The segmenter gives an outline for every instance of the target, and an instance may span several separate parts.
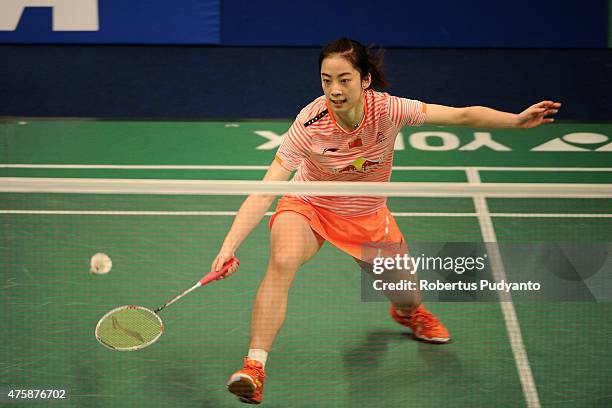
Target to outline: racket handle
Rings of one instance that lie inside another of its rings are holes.
[[[201,285],[205,285],[217,279],[226,272],[229,268],[235,264],[238,265],[240,264],[239,260],[235,257],[233,257],[225,263],[219,271],[212,271],[203,277],[199,282]]]

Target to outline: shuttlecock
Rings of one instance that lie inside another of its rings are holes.
[[[91,257],[90,264],[90,273],[95,274],[106,274],[111,270],[112,266],[112,262],[110,258],[107,254],[103,253],[97,253]]]

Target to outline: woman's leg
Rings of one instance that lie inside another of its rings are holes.
[[[296,272],[301,266],[315,255],[320,247],[320,243],[305,218],[297,213],[289,211],[284,211],[277,215],[274,221],[271,232],[271,247],[270,256],[266,273],[260,285],[255,299],[252,313],[251,334],[249,353],[243,369],[238,371],[231,376],[227,384],[228,390],[239,398],[241,402],[254,403],[261,403],[263,396],[263,386],[266,376],[264,370],[267,355],[284,321],[286,313],[288,292]]]
[[[320,245],[315,234],[304,217],[296,212],[286,211],[277,215],[271,230],[271,243],[270,256],[266,273],[259,287],[254,304],[252,315],[250,348],[269,351],[285,319],[289,288],[298,269],[318,252]]]

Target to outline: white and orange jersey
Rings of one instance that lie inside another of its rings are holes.
[[[368,90],[364,93],[364,118],[358,128],[350,133],[337,124],[324,96],[319,97],[304,108],[299,114],[289,130],[277,152],[276,159],[284,168],[290,171],[297,170],[293,178],[293,182],[316,181],[353,181],[386,182],[390,180],[396,135],[405,126],[419,126],[424,123],[426,116],[426,104],[419,101],[396,97],[385,93]],[[360,216],[373,213],[385,205],[385,198],[379,197],[331,196],[298,196],[312,204],[329,210],[341,216]]]

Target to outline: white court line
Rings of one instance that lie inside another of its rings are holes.
[[[110,169],[133,170],[267,170],[269,166],[265,165],[126,165],[94,164],[0,164],[0,168],[25,169]],[[612,167],[516,167],[506,166],[502,167],[486,166],[466,167],[468,166],[392,166],[393,170],[400,171],[416,171],[437,170],[460,171],[466,171],[471,168],[481,171],[549,171],[574,172],[612,172]]]
[[[489,213],[489,216],[497,218],[612,218],[612,213]],[[426,217],[430,216],[445,217],[473,217],[478,216],[478,213],[437,213],[415,212],[392,212],[392,215],[396,217]]]
[[[0,210],[0,214],[11,214],[18,215],[22,214],[45,215],[110,215],[133,216],[235,216],[238,211],[158,211],[118,210],[12,210],[7,209]],[[545,213],[488,213],[492,217],[525,218],[612,218],[612,214],[567,214]],[[478,213],[430,212],[432,213],[420,212],[392,212],[392,216],[400,218],[405,217],[477,217]],[[266,212],[265,216],[271,216],[274,212]]]
[[[511,293],[503,291],[498,291],[499,300],[510,342],[511,347],[526,403],[528,408],[541,408],[540,401],[524,344],[520,326],[512,300]],[[491,271],[496,283],[508,280],[506,275],[493,225],[485,196],[476,194],[473,199],[483,239],[485,243],[491,264]],[[480,177],[477,169],[471,168],[466,171],[469,183],[480,183]]]
[[[467,171],[470,169],[475,169],[479,171],[507,171],[511,172],[520,171],[532,171],[536,172],[540,171],[544,172],[549,171],[574,172],[612,172],[612,168],[608,167],[527,167],[522,167],[502,166],[498,167],[492,166],[415,166],[394,166],[392,170],[403,170],[407,171],[412,170],[458,170]]]
[[[111,169],[134,170],[266,170],[270,167],[266,165],[178,165],[108,165],[96,164],[92,165],[76,164],[0,164],[0,168],[38,169]]]
[[[133,216],[235,216],[238,211],[144,211],[100,210],[0,210],[0,214],[13,214],[17,215],[22,214],[47,215],[110,215]],[[265,216],[271,216],[273,212],[266,212]]]
[[[612,218],[612,213],[547,213],[490,213],[489,215],[493,217],[520,218]]]

